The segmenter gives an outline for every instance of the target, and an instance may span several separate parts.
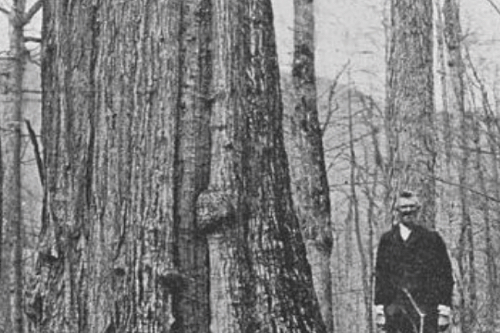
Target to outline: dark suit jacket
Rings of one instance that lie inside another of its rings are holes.
[[[444,243],[438,232],[430,231],[423,227],[416,227],[405,242],[401,237],[398,225],[381,237],[377,252],[375,290],[375,304],[389,305],[406,296],[402,292],[403,288],[407,289],[419,305],[428,308],[441,304],[451,306],[452,290],[454,285],[450,260]]]

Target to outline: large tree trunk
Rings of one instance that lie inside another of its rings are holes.
[[[101,209],[96,215],[100,216],[104,237],[101,242],[109,243],[109,239],[114,240],[114,246],[104,254],[110,265],[104,266],[102,279],[110,275],[107,286],[109,300],[102,299],[107,320],[103,325],[114,328],[118,332],[161,332],[169,330],[172,322],[178,322],[178,317],[172,306],[173,294],[178,293],[186,278],[174,268],[175,182],[175,152],[179,131],[177,121],[177,107],[180,96],[179,79],[180,71],[179,56],[180,2],[142,1],[118,3],[110,0],[102,2],[99,14],[102,22],[96,77],[97,81],[99,120],[98,145],[96,149],[96,191]]]
[[[330,268],[330,260],[332,248],[330,195],[325,164],[321,129],[318,117],[315,65],[314,9],[313,2],[308,0],[294,0],[295,15],[294,32],[294,52],[292,73],[294,90],[294,110],[292,114],[289,155],[293,198],[303,235],[305,240],[308,257],[312,270],[315,289],[319,302],[323,319],[328,331],[332,330],[333,324],[332,301],[332,278]]]
[[[215,98],[211,123],[212,133],[212,163],[209,189],[199,197],[199,216],[209,237],[211,260],[211,286],[212,332],[325,332],[313,286],[297,218],[293,212],[286,154],[284,149],[282,127],[282,107],[271,3],[267,0],[238,1],[216,0],[214,4],[214,90]]]
[[[175,294],[174,305],[176,319],[175,332],[200,333],[209,332],[210,319],[209,296],[208,245],[206,237],[200,237],[196,215],[195,203],[200,193],[207,188],[210,171],[210,111],[211,55],[209,47],[211,36],[211,7],[210,0],[180,0],[180,48],[179,52],[180,80],[179,94],[180,98],[177,112],[178,134],[176,147],[175,184],[175,222],[174,239],[175,249],[174,256],[175,266],[186,279],[186,285],[182,292]]]
[[[38,261],[40,278],[39,297],[43,301],[37,320],[38,330],[42,332],[83,332],[89,324],[87,314],[89,310],[89,287],[92,283],[99,285],[100,280],[92,280],[90,276],[93,263],[89,245],[95,215],[90,211],[93,204],[92,192],[94,147],[97,112],[93,93],[96,89],[94,79],[96,67],[96,35],[93,27],[97,24],[95,6],[83,7],[81,1],[70,3],[66,1],[46,1],[44,9],[44,36],[42,72],[43,99],[42,104],[42,141],[44,148],[45,176],[44,201],[40,251]]]
[[[44,29],[45,37],[43,67],[43,132],[46,181],[42,242],[45,246],[39,256],[43,310],[39,322],[39,331],[47,332],[203,332],[208,325],[206,246],[201,238],[195,238],[193,212],[195,194],[204,183],[191,172],[201,173],[201,167],[194,165],[193,155],[201,150],[199,142],[194,142],[194,133],[200,129],[199,111],[205,100],[192,92],[198,88],[197,70],[193,67],[193,47],[186,25],[198,12],[184,1],[147,1],[119,2],[104,0],[85,4],[81,1],[47,1],[44,10]]]
[[[386,123],[386,131],[388,136],[389,164],[386,171],[387,177],[387,207],[391,208],[398,191],[402,189],[413,189],[420,195],[423,202],[421,220],[424,225],[432,228],[435,224],[435,163],[436,157],[434,120],[433,45],[433,9],[432,2],[424,0],[391,0],[391,33],[388,58]],[[390,211],[387,215],[390,221],[392,217]]]

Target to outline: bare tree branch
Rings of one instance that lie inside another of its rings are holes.
[[[2,6],[0,6],[0,12],[1,12],[7,15],[10,15],[10,11],[5,8]]]
[[[322,127],[321,131],[324,136],[324,134],[329,124],[334,111],[338,108],[332,108],[332,102],[336,91],[335,91],[338,84],[340,78],[348,67],[350,66],[350,60],[348,60],[337,74],[334,79],[329,89],[328,106],[329,110],[327,116],[327,117]]]
[[[439,177],[434,177],[435,180],[444,184],[445,184],[459,188],[461,188],[474,194],[485,198],[493,202],[500,202],[500,200],[486,193],[482,193],[481,191],[476,190],[473,188],[469,186],[463,185],[449,181]]]
[[[44,2],[44,0],[37,0],[32,6],[24,15],[23,19],[23,23],[24,25],[30,22],[30,21],[37,12],[41,9]]]
[[[500,8],[491,0],[485,0],[488,1],[493,8],[494,8],[496,12],[500,15]]]
[[[33,146],[35,156],[38,169],[39,176],[41,183],[42,187],[45,183],[44,170],[43,164],[43,160],[41,156],[40,149],[38,143],[36,134],[31,125],[30,121],[26,119],[25,118],[25,123],[27,127],[30,139]]]

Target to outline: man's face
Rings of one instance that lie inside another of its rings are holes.
[[[419,208],[414,201],[406,198],[401,198],[398,204],[399,222],[410,228],[415,227],[417,220],[417,216]]]

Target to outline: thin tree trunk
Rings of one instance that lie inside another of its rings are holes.
[[[3,207],[4,189],[3,185],[4,181],[4,171],[3,154],[2,135],[0,135],[0,216],[4,216],[3,213]],[[5,286],[5,282],[3,279],[3,273],[4,265],[3,258],[4,250],[3,252],[4,244],[4,220],[3,217],[0,221],[0,283]],[[0,300],[4,299],[3,298],[3,288],[0,288]],[[0,316],[0,323],[2,319]]]
[[[500,184],[498,156],[498,135],[500,128],[498,117],[498,112],[494,111],[489,101],[488,92],[473,63],[468,52],[467,53],[468,63],[472,71],[474,79],[480,89],[482,106],[484,113],[484,120],[487,136],[487,143],[490,150],[491,172],[491,184]],[[488,319],[491,329],[495,330],[499,316],[499,310],[498,301],[499,297],[498,292],[500,286],[498,274],[498,268],[500,264],[498,257],[500,251],[498,246],[500,234],[500,229],[497,223],[490,223],[489,231],[491,239],[491,246],[488,250],[490,256],[487,258],[489,267],[488,284],[489,295]],[[498,204],[500,201],[500,191],[499,186],[493,186],[492,195],[487,198],[490,204],[495,202],[497,205],[492,206],[492,221],[497,221],[500,213],[498,209]],[[494,90],[495,98],[497,98],[497,92]]]
[[[459,169],[459,181],[460,187],[459,192],[462,214],[461,232],[459,242],[459,251],[458,264],[462,280],[461,287],[461,324],[463,332],[469,332],[474,331],[476,306],[476,288],[473,228],[470,213],[470,197],[466,188],[470,181],[468,175],[470,164],[470,148],[469,144],[471,132],[471,116],[467,114],[464,101],[465,90],[464,83],[465,68],[461,48],[462,35],[460,23],[459,8],[455,0],[445,0],[443,7],[443,11],[445,22],[445,32],[444,36],[448,52],[450,58],[448,63],[453,94],[451,97],[453,107],[458,110],[461,118],[460,123],[461,135],[459,140],[462,154]]]
[[[448,105],[449,96],[448,87],[448,70],[446,65],[447,61],[447,49],[444,40],[445,29],[444,25],[442,9],[438,3],[436,3],[437,15],[436,33],[438,62],[439,66],[438,72],[441,83],[442,101],[443,105],[442,110],[443,117],[442,121],[443,131],[444,151],[446,170],[446,175],[451,176],[451,162],[453,145],[452,126],[452,118],[450,113],[450,109]]]
[[[422,199],[421,223],[429,228],[434,228],[436,211],[435,204],[435,164],[436,160],[435,133],[434,87],[433,66],[433,4],[426,0],[391,0],[391,36],[389,48],[388,63],[386,122],[386,131],[388,139],[388,167],[386,171],[389,180],[386,197],[389,205],[385,208],[391,210],[387,215],[391,221],[392,205],[399,190],[404,189],[410,189],[416,191]]]
[[[500,284],[498,269],[500,264],[498,257],[500,247],[499,246],[500,229],[497,223],[492,223],[490,231],[492,239],[492,251],[490,260],[493,260],[492,269],[493,267],[492,275],[489,276],[490,282],[495,288],[495,292],[489,295],[490,297],[491,306],[490,311],[492,311],[491,318],[499,318],[500,305],[498,305]],[[494,123],[498,121],[494,112],[489,107],[484,107],[485,113],[485,120],[487,131],[488,141],[488,146],[491,152],[490,159],[492,170],[491,180],[493,184],[499,184],[500,182],[498,155],[498,139],[494,127]],[[492,208],[492,221],[498,220],[500,214],[498,211],[498,204],[500,201],[500,190],[498,186],[494,186],[493,193],[496,203]],[[492,323],[492,329],[494,329],[498,326],[495,319],[495,323]]]
[[[375,248],[374,241],[374,226],[376,218],[375,213],[376,206],[374,198],[377,194],[378,170],[379,169],[375,169],[374,174],[373,181],[373,185],[370,190],[367,186],[366,193],[369,201],[369,205],[367,211],[369,231],[368,247],[369,253],[368,251],[369,267],[371,273],[373,270],[375,259],[375,255],[373,249]],[[373,312],[370,307],[373,303],[373,295],[374,275],[370,273],[367,277],[368,281],[368,287],[370,291],[369,298],[366,296],[364,297],[369,299],[366,300],[367,304],[367,308],[368,332],[373,333],[375,330],[374,320],[373,316]]]
[[[445,24],[444,20],[443,9],[441,5],[442,1],[437,1],[436,4],[437,17],[436,30],[438,65],[438,73],[441,83],[442,117],[442,127],[441,131],[444,144],[444,150],[441,156],[445,166],[445,172],[441,175],[450,183],[458,183],[456,168],[454,166],[455,158],[454,153],[456,145],[456,136],[453,130],[455,119],[453,111],[458,112],[448,105],[453,101],[453,91],[450,92],[450,78],[448,64],[449,56],[447,46],[445,42]],[[453,239],[454,232],[456,228],[452,225],[456,212],[452,205],[458,200],[457,192],[454,188],[447,186],[442,188],[443,192],[442,195],[447,200],[440,200],[441,204],[441,210],[446,218],[448,225],[444,230],[448,239]]]
[[[368,265],[362,232],[361,230],[358,194],[356,189],[357,175],[356,177],[357,165],[357,159],[354,144],[355,139],[354,134],[354,122],[352,108],[351,87],[350,76],[349,74],[348,107],[348,121],[349,143],[350,165],[350,200],[352,201],[353,211],[353,218],[356,238],[361,264],[361,272],[366,319],[368,331],[371,332],[371,327],[372,321],[370,316],[372,305],[371,298],[372,290],[370,284],[369,270],[372,269]]]
[[[383,170],[383,157],[381,156],[380,141],[378,137],[379,133],[379,127],[374,116],[374,111],[377,107],[373,100],[369,99],[368,103],[364,103],[367,111],[367,115],[365,121],[370,130],[371,142],[373,146],[372,150],[368,147],[365,148],[367,151],[364,156],[372,156],[374,167],[371,176],[372,185],[370,187],[368,183],[365,187],[365,194],[369,203],[368,204],[367,212],[368,236],[368,246],[369,272],[373,272],[375,261],[375,252],[376,248],[374,243],[376,231],[380,229],[378,225],[376,213],[377,213],[377,208],[376,199],[378,195],[379,175],[380,170]],[[376,329],[374,322],[373,313],[372,309],[367,308],[368,314],[368,332],[373,333]],[[369,274],[368,278],[369,280],[370,299],[369,305],[373,305],[373,288],[375,280],[374,274]],[[370,165],[371,161],[367,158],[365,162],[366,165]],[[369,153],[368,151],[372,151],[374,153]]]
[[[292,71],[294,91],[294,111],[292,116],[291,147],[289,155],[294,203],[296,207],[312,270],[315,289],[319,302],[323,319],[329,332],[333,329],[332,297],[332,280],[330,266],[332,247],[331,222],[331,209],[327,176],[325,164],[321,129],[318,116],[315,64],[315,35],[314,2],[307,0],[294,0],[294,54]]]
[[[498,215],[494,208],[493,202],[500,202],[500,191],[497,186],[493,186],[492,195],[482,198],[481,205],[485,221],[486,254],[487,270],[488,274],[487,279],[487,298],[487,324],[489,329],[494,331],[497,325],[498,312],[500,308],[497,303],[499,286],[498,275],[498,248],[499,230],[497,223],[493,223]],[[476,81],[480,88],[482,106],[484,113],[483,118],[483,122],[476,121],[474,128],[474,138],[477,150],[476,167],[479,170],[478,177],[482,192],[486,194],[488,190],[487,183],[488,177],[485,173],[480,142],[481,144],[482,123],[486,129],[486,143],[490,150],[491,162],[491,182],[494,184],[499,184],[497,132],[493,129],[498,127],[498,120],[489,102],[488,93],[485,88],[484,84],[478,75],[469,57],[469,62]],[[489,198],[494,198],[493,201]]]
[[[9,19],[11,28],[10,39],[10,55],[12,59],[10,73],[11,84],[9,88],[10,92],[10,105],[7,109],[3,123],[8,130],[4,142],[5,148],[4,153],[5,177],[4,190],[5,196],[4,203],[4,217],[7,224],[7,238],[10,244],[7,248],[10,256],[10,309],[10,326],[6,329],[16,333],[22,333],[24,328],[23,297],[23,231],[21,201],[21,137],[23,105],[23,81],[26,52],[24,44],[24,26],[23,15],[25,11],[25,0],[15,0],[12,4],[11,13]]]
[[[463,148],[462,157],[459,167],[460,200],[462,217],[458,254],[458,265],[462,281],[460,290],[461,294],[460,308],[461,314],[461,324],[463,332],[468,332],[472,331],[475,323],[476,301],[476,289],[474,245],[472,225],[469,206],[470,198],[467,192],[467,171],[469,167],[469,152],[470,148],[467,143]],[[462,126],[461,136],[468,136],[467,129]],[[466,122],[466,119],[462,119],[461,122]]]
[[[489,198],[482,196],[480,199],[480,209],[482,212],[484,223],[484,234],[486,245],[485,254],[486,258],[487,278],[487,312],[486,322],[489,330],[494,331],[495,329],[495,321],[497,309],[496,299],[497,289],[496,285],[497,281],[497,269],[495,259],[495,255],[491,216],[491,206]],[[475,147],[475,167],[480,190],[483,193],[488,193],[484,171],[484,162],[482,154],[481,141],[481,127],[482,123],[476,120],[473,125],[473,139]]]

